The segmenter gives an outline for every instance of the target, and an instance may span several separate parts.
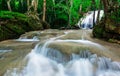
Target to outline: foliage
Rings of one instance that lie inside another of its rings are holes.
[[[23,14],[16,12],[4,11],[0,11],[0,18],[7,19],[14,19],[27,20],[27,17]]]
[[[64,25],[66,24],[69,25],[69,24],[73,26],[74,25],[78,22],[79,18],[81,18],[84,14],[85,13],[92,10],[96,9],[97,11],[100,7],[100,9],[103,9],[103,5],[104,4],[100,5],[100,0],[94,0],[95,2],[95,4],[92,4],[92,0],[46,0],[46,9],[47,7],[46,14],[46,21],[52,25],[54,25],[54,22],[60,19],[65,21],[66,22],[62,24]],[[13,12],[25,13],[29,10],[26,9],[28,8],[27,4],[27,0],[11,0],[10,4],[11,6],[11,8]],[[38,0],[38,4],[37,13],[39,14],[39,18],[42,19],[43,11],[43,0]],[[13,14],[12,12],[11,14],[7,12],[5,12],[9,15],[6,15],[1,12],[0,13],[0,17],[11,18],[16,18],[21,17],[23,16],[19,16],[21,15],[17,13],[15,17],[15,13]],[[112,17],[110,18],[116,21],[120,21],[119,14],[120,9],[111,13],[113,14],[109,16]],[[8,10],[7,1],[8,0],[0,0],[0,10]],[[109,1],[115,2],[120,2],[120,0],[111,0]],[[81,9],[80,11],[80,7],[81,5]],[[32,2],[32,0],[29,1]],[[110,3],[112,2],[108,2]],[[93,7],[94,6],[96,7]]]
[[[0,12],[2,8],[1,4],[2,6],[2,0],[0,0]]]
[[[109,17],[117,23],[120,23],[120,9],[118,9],[115,13],[115,11],[111,13]]]
[[[113,40],[117,40],[115,39],[120,40],[120,17],[119,19],[120,15],[120,0],[112,0],[104,1],[106,0],[101,0],[103,4],[102,4],[104,8],[105,17],[101,20],[103,21],[101,21],[95,26],[94,27],[93,32],[93,36],[100,38],[103,38],[111,42],[117,42]]]
[[[48,23],[53,24],[54,22],[55,21],[61,19],[67,22],[64,24],[68,24],[69,22],[69,14],[71,18],[70,19],[70,25],[74,25],[78,22],[79,18],[83,15],[79,13],[79,8],[81,3],[82,5],[82,10],[83,12],[87,12],[88,10],[85,9],[91,6],[89,5],[91,4],[90,1],[92,0],[66,0],[68,1],[64,0],[46,0],[47,5],[46,18],[47,16],[46,20]],[[22,13],[27,12],[27,0],[11,0],[10,4],[12,9],[12,11],[16,12],[20,12]],[[43,11],[42,13],[43,5],[43,0],[38,0],[38,9],[39,17],[42,18],[42,15]],[[0,0],[0,4],[2,4],[2,8],[0,8],[0,9],[4,10],[8,10],[8,9],[6,4],[7,0]],[[6,16],[7,15],[3,16],[9,18],[14,18],[12,15]],[[71,6],[71,1],[73,1],[72,5]],[[31,1],[33,0],[29,0]]]

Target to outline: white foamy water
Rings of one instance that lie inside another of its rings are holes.
[[[120,63],[118,62],[114,62],[110,59],[105,57],[97,57],[97,55],[95,54],[90,53],[89,51],[83,50],[84,51],[79,53],[81,54],[75,54],[73,53],[72,55],[68,56],[62,53],[58,50],[52,49],[48,47],[50,43],[54,42],[68,42],[81,43],[87,45],[91,45],[98,48],[102,48],[104,47],[96,43],[92,42],[88,40],[58,40],[56,39],[65,36],[63,35],[61,36],[56,37],[51,39],[47,41],[46,42],[42,47],[40,44],[36,45],[36,46],[26,57],[27,62],[26,67],[25,65],[23,69],[17,68],[17,67],[12,69],[8,69],[4,76],[120,76]]]
[[[66,76],[93,76],[93,67],[89,60],[88,59],[84,59],[80,58],[82,59],[74,60],[68,63],[66,68],[67,72],[68,75]]]
[[[94,12],[92,11],[91,11],[87,13],[85,17],[86,18],[81,18],[77,24],[80,28],[84,29],[88,29],[93,28],[93,16]],[[104,12],[102,9],[100,12],[99,20],[101,20],[102,16],[103,16]],[[98,11],[95,11],[95,22],[94,20],[95,24],[97,20]]]
[[[29,53],[27,57],[28,57],[28,62],[26,67],[20,72],[19,73],[17,69],[11,70],[13,71],[8,70],[4,76],[92,76],[92,65],[89,61],[88,59],[80,59],[75,61],[71,61],[65,65],[58,63],[57,62],[50,59],[40,54],[35,53],[34,50],[30,53]]]
[[[7,49],[9,50],[1,49],[0,48],[0,53],[2,53],[11,52],[12,50]]]
[[[49,53],[49,49],[48,51],[47,47],[51,41],[51,39],[48,43],[47,41],[46,44],[42,47],[38,48],[39,47],[37,44],[37,48],[35,47],[26,57],[26,58],[28,61],[26,66],[21,70],[17,68],[15,68],[12,70],[7,70],[7,71],[4,76],[120,76],[120,63],[111,61],[110,59],[103,57],[98,57],[93,55],[89,52],[88,51],[84,51],[77,55],[78,54],[74,55],[74,54],[71,55],[72,59],[71,59],[63,64],[63,63],[59,63],[55,58],[55,60],[48,57],[47,58],[47,54],[41,53],[41,51],[44,52]],[[73,42],[84,43],[84,44],[100,46],[100,45],[97,44],[87,40],[56,40],[54,41],[63,42],[61,41],[68,42]],[[55,39],[52,39],[52,43],[53,41]],[[59,54],[55,53],[58,55],[61,55]],[[58,60],[60,59],[62,58],[58,58]],[[44,50],[43,48],[44,46]],[[62,61],[64,62],[64,60]]]
[[[97,68],[96,66],[92,64],[88,58],[80,58],[76,60],[74,60],[74,59],[66,63],[67,64],[57,63],[57,62],[46,57],[42,55],[37,53],[33,50],[32,51],[32,52],[28,54],[27,59],[28,57],[28,61],[27,66],[26,65],[22,71],[20,71],[16,68],[15,68],[12,70],[8,70],[4,76],[120,76],[120,70],[115,70],[110,68],[102,69]],[[105,65],[101,63],[100,64],[102,68]],[[108,66],[107,64],[105,67]]]
[[[26,42],[37,41],[41,41],[35,36],[31,39],[30,39],[26,37],[22,38],[21,36],[20,38],[15,40],[16,41]]]
[[[35,41],[39,41],[40,40],[32,39],[16,39],[15,41],[27,42]]]

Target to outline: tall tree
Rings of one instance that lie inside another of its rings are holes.
[[[73,4],[73,0],[70,0],[69,4],[70,2],[70,4],[69,8],[70,6],[69,11],[69,18],[68,16],[69,19],[68,26],[71,27],[71,17]]]
[[[38,4],[38,0],[32,0],[32,7],[34,8],[34,12],[37,12]]]
[[[101,6],[102,4],[101,0],[99,0],[98,9],[97,20],[96,22],[99,23],[100,14],[101,10]]]
[[[27,0],[27,11],[31,10],[30,9],[30,0]]]
[[[32,0],[27,0],[27,3],[28,11],[31,11],[31,8],[33,12],[37,12],[38,4],[38,0],[34,0],[30,1]]]
[[[9,11],[12,11],[11,6],[10,4],[11,0],[7,0],[7,4]]]
[[[43,0],[43,16],[42,20],[45,21],[46,13],[46,0]]]
[[[95,8],[96,4],[95,0],[92,0],[92,3],[93,13],[94,11],[93,16],[93,27],[95,24]]]
[[[108,8],[108,0],[101,0],[103,4],[104,8],[105,18],[106,20]]]
[[[73,0],[66,0],[67,7],[68,15],[68,26],[71,27],[71,16],[72,12],[71,14],[73,5]]]

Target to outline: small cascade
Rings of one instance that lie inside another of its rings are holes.
[[[92,42],[88,40],[61,40],[57,38],[59,38],[65,36],[63,35],[56,37],[46,41],[44,45],[43,45],[40,43],[39,42],[33,50],[27,55],[25,59],[27,60],[27,62],[26,66],[23,67],[25,68],[20,69],[16,67],[17,68],[9,69],[8,69],[4,76],[120,76],[120,64],[119,62],[115,62],[108,58],[104,57],[96,56],[98,55],[91,52],[92,51],[85,49],[87,50],[80,50],[80,52],[76,54],[77,53],[72,53],[71,55],[67,55],[63,53],[59,50],[48,47],[52,42],[70,42],[83,44],[87,46],[89,45],[90,46],[96,47],[97,49],[101,49],[105,51],[106,50],[107,52],[107,49],[100,45],[96,43]]]
[[[67,76],[93,76],[93,66],[88,59],[77,59],[79,60],[74,60],[68,63],[66,67],[66,72]]]
[[[21,36],[20,38],[15,40],[15,41],[28,42],[35,41],[39,41],[39,40],[35,35],[34,37],[30,39],[26,37],[22,38]]]
[[[81,18],[77,24],[80,28],[85,29],[92,29],[93,27],[93,17],[94,11],[90,11],[86,14],[85,18]],[[103,16],[104,12],[102,9],[100,12],[100,16],[99,20],[101,20],[102,16]],[[95,11],[95,22],[94,20],[95,24],[97,20],[98,11]]]
[[[9,53],[13,51],[12,49],[1,49],[0,47],[0,60],[4,59],[6,57],[2,56],[6,53]]]
[[[95,54],[90,53],[92,52],[86,51],[81,51],[80,54],[72,54],[71,56],[67,56],[71,58],[71,59],[63,64],[63,63],[57,61],[58,59],[54,59],[55,55],[53,55],[53,58],[50,58],[52,57],[48,55],[48,57],[45,56],[35,52],[34,49],[31,51],[32,52],[28,54],[27,59],[28,57],[28,62],[26,67],[24,67],[24,69],[20,71],[19,69],[15,68],[12,70],[8,70],[5,74],[4,76],[119,76],[120,74],[120,63],[118,62],[114,62],[108,58],[104,57],[97,57],[97,55]],[[58,55],[61,55],[58,57],[59,59],[60,60],[62,55],[63,54],[59,52],[59,54],[55,53]],[[54,50],[51,54],[53,54]],[[55,57],[57,58],[57,56]]]
[[[59,63],[66,63],[72,59],[67,55],[66,55],[55,49],[49,48],[48,51],[50,53],[47,53],[47,57]]]
[[[9,49],[0,49],[0,53],[2,53],[11,52],[13,50]]]

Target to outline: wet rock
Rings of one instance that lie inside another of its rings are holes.
[[[89,57],[90,62],[93,64],[97,64],[97,61],[96,63],[98,57],[102,57],[102,56],[110,58],[113,60],[118,61],[120,61],[120,54],[118,53],[120,49],[120,46],[117,44],[109,43],[98,39],[92,38],[91,32],[93,31],[91,30],[60,30],[56,30],[48,29],[50,30],[38,31],[34,31],[28,32],[22,35],[21,36],[20,38],[32,39],[34,36],[39,37],[37,38],[41,41],[35,42],[36,41],[30,42],[23,42],[12,40],[8,40],[0,42],[0,48],[8,49],[12,49],[13,51],[5,53],[6,54],[0,55],[2,57],[4,57],[4,59],[0,59],[0,76],[3,76],[3,73],[7,70],[5,69],[12,68],[16,68],[16,66],[22,68],[20,67],[24,67],[26,64],[21,60],[24,60],[24,58],[35,46],[38,42],[40,45],[38,46],[42,46],[45,42],[49,41],[49,39],[57,37],[54,41],[49,44],[48,48],[50,48],[50,53],[48,52],[50,54],[46,54],[49,55],[47,56],[52,58],[50,59],[57,60],[58,62],[62,62],[64,61],[68,62],[70,59],[82,57],[85,58]],[[110,67],[113,68],[117,67],[117,64],[115,63],[112,64],[116,64],[116,66]],[[64,55],[60,55],[60,61],[59,58],[58,54],[62,54]],[[85,42],[80,42],[83,41]],[[95,43],[100,43],[98,44]],[[101,44],[101,46],[99,45],[100,44]],[[97,45],[97,47],[95,46]],[[82,56],[81,54],[82,52]],[[65,55],[65,59],[64,57]],[[119,69],[118,67],[117,69]],[[108,49],[105,49],[106,48]],[[54,56],[51,56],[52,55]],[[71,56],[73,57],[70,57]]]
[[[20,42],[12,40],[7,40],[5,41],[0,42],[0,48],[3,50],[0,50],[0,76],[3,76],[3,73],[7,71],[6,70],[7,68],[11,68],[17,66],[23,67],[22,66],[26,64],[22,62],[22,61],[25,57],[31,50],[32,49],[33,49],[36,43],[32,42]],[[18,62],[20,62],[21,60],[21,63]]]

